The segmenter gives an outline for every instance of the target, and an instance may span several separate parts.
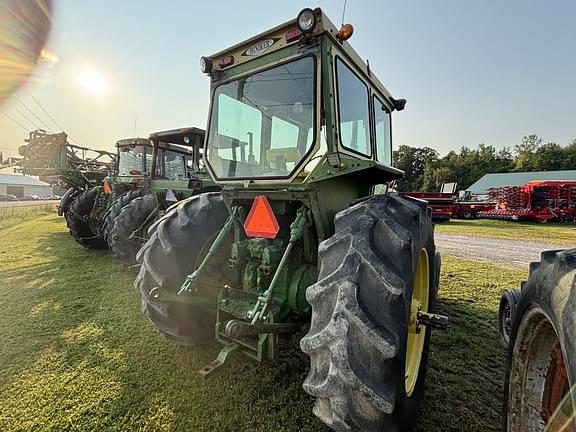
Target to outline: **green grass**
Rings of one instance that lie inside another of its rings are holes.
[[[42,204],[13,207],[0,207],[0,231],[6,229],[32,218],[56,212],[57,206],[57,202],[50,204]]]
[[[448,222],[438,223],[435,228],[437,232],[455,233],[502,238],[519,239],[537,241],[557,244],[570,245],[576,244],[576,224],[572,223],[550,223],[546,224],[538,223],[518,222],[480,219],[476,220],[453,219]]]
[[[189,350],[173,345],[156,334],[139,311],[139,296],[132,287],[133,274],[121,268],[106,251],[85,250],[74,242],[66,231],[63,219],[52,214],[19,223],[8,230],[0,231],[0,387],[0,431],[59,430],[156,431],[327,431],[311,413],[312,401],[301,388],[308,365],[306,356],[300,354],[296,341],[283,351],[278,362],[260,366],[238,354],[214,377],[204,380],[195,372],[215,357],[217,349]],[[420,418],[419,431],[500,431],[501,394],[504,369],[504,355],[497,342],[496,319],[499,291],[507,286],[516,286],[526,273],[445,257],[438,312],[451,316],[450,330],[433,335],[426,399]]]

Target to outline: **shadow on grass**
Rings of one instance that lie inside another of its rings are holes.
[[[0,403],[4,409],[0,417],[0,430],[69,429],[73,427],[81,430],[284,431],[323,431],[328,430],[312,414],[312,399],[300,388],[308,370],[308,358],[300,352],[297,337],[284,341],[279,361],[259,365],[238,354],[209,380],[200,378],[196,371],[216,357],[217,348],[202,348],[194,351],[173,345],[156,334],[140,312],[138,295],[132,287],[134,275],[120,267],[107,251],[85,250],[62,231],[42,236],[32,254],[45,262],[0,272],[0,280],[5,281],[4,315],[0,320],[8,329],[0,358],[6,367],[0,374]],[[440,298],[437,311],[451,316],[450,331],[433,335],[426,398],[420,418],[418,431],[497,431],[499,425],[504,357],[497,342],[494,311],[477,303],[460,299]]]

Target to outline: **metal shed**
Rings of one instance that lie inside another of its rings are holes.
[[[33,195],[41,197],[48,197],[53,195],[53,187],[49,184],[28,176],[13,174],[0,174],[0,195],[7,194],[11,194],[19,197]]]

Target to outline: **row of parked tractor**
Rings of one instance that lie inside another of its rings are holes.
[[[60,201],[57,213],[65,217],[71,236],[84,247],[97,249],[108,248],[124,264],[129,266],[136,263],[136,255],[140,247],[148,239],[148,230],[166,211],[172,205],[195,194],[219,190],[204,169],[201,157],[204,131],[196,128],[183,128],[152,133],[148,138],[136,138],[122,139],[116,143],[116,154],[110,175],[106,176],[100,184],[93,184],[70,186]]]

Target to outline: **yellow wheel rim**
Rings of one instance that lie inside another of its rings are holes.
[[[424,349],[424,344],[426,336],[427,328],[417,323],[417,316],[418,312],[428,312],[430,280],[429,279],[429,258],[426,249],[422,249],[419,255],[413,285],[411,302],[410,317],[407,340],[405,364],[405,389],[407,396],[411,396],[417,383],[420,366]]]

